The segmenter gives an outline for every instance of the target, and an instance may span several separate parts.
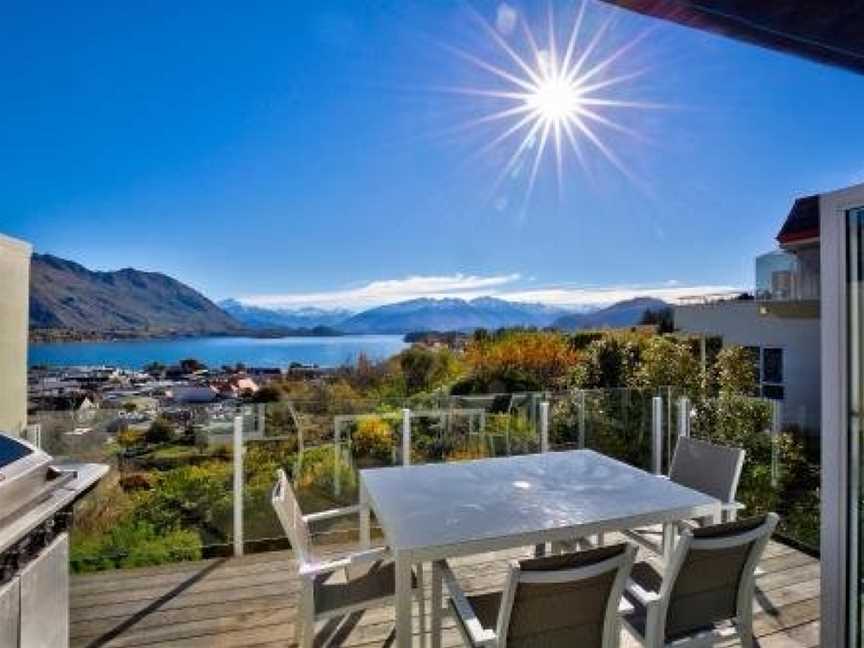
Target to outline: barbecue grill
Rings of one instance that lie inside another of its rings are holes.
[[[73,504],[91,490],[108,471],[108,465],[55,463],[52,457],[34,445],[16,437],[0,434],[0,648],[63,648],[68,646],[68,586],[69,582],[68,551],[68,530],[71,525]]]

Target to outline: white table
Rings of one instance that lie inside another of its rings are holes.
[[[375,513],[396,561],[396,639],[398,648],[411,647],[411,565],[437,560],[547,542],[561,541],[607,532],[700,517],[720,518],[720,501],[587,449],[452,463],[369,469],[360,471],[361,540],[369,545],[369,508]],[[440,641],[441,583],[433,583],[433,643]]]

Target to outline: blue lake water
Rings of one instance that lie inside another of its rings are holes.
[[[361,352],[373,359],[383,359],[397,353],[407,346],[402,337],[395,335],[357,335],[333,337],[289,337],[273,339],[264,339],[241,337],[211,337],[157,340],[31,344],[29,348],[29,365],[111,365],[129,368],[140,368],[151,362],[171,364],[186,358],[194,358],[212,367],[241,363],[253,367],[274,367],[285,368],[293,362],[323,366],[337,366],[355,362]]]

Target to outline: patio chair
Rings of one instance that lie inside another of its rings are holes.
[[[281,469],[277,471],[277,481],[272,492],[271,503],[290,542],[298,563],[298,575],[300,582],[295,638],[300,648],[311,648],[315,638],[315,623],[320,620],[337,618],[373,607],[392,604],[395,596],[395,570],[387,547],[380,547],[351,553],[335,558],[318,558],[313,551],[309,527],[311,523],[360,513],[360,506],[352,506],[303,515],[285,471]],[[412,587],[419,606],[421,634],[426,631],[422,568],[412,573]]]
[[[687,437],[680,437],[677,442],[675,452],[670,466],[669,479],[675,482],[719,499],[722,504],[723,521],[734,521],[739,511],[745,506],[735,501],[738,486],[746,454],[744,449],[717,445],[704,441]]]
[[[579,646],[583,648],[611,648],[619,645],[621,630],[619,610],[623,591],[636,554],[636,546],[625,543],[588,551],[510,562],[509,574],[503,591],[465,596],[449,566],[444,560],[433,564],[433,579],[443,578],[450,595],[449,607],[466,645],[472,647],[499,648],[526,648],[538,646],[549,648]]]
[[[721,522],[734,521],[744,505],[735,501],[736,494],[745,458],[745,451],[741,449],[717,445],[688,437],[679,437],[671,463],[668,478],[674,482],[714,497],[721,502]],[[676,525],[679,531],[715,522],[712,518],[696,520],[685,520],[672,527],[665,527],[662,532],[663,537],[661,543],[657,544],[645,537],[652,530],[645,529],[629,530],[624,532],[627,537],[654,552],[667,556],[671,551]]]
[[[625,596],[634,607],[633,611],[622,615],[625,628],[646,648],[666,646],[708,645],[737,636],[743,646],[753,646],[752,614],[756,566],[778,522],[777,514],[770,514],[694,529],[685,530],[662,576],[649,563],[641,562],[634,566]],[[732,622],[726,629],[718,626],[723,622]]]

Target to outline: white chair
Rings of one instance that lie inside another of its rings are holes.
[[[746,453],[743,449],[718,445],[688,437],[679,437],[668,474],[670,480],[719,499],[722,504],[723,521],[733,521],[744,505],[739,503],[735,499]]]
[[[648,563],[639,563],[634,566],[625,596],[634,607],[633,611],[622,615],[625,628],[646,648],[673,646],[677,648],[691,645],[708,646],[737,637],[745,647],[753,646],[752,614],[756,567],[778,522],[777,514],[770,513],[762,516],[694,529],[685,529],[671,559],[662,575]],[[732,622],[724,628],[718,624]]]
[[[721,504],[721,522],[732,521],[736,519],[738,512],[745,507],[735,499],[745,458],[744,449],[722,446],[688,437],[679,437],[670,466],[668,479],[676,483],[701,492],[720,500]],[[626,536],[651,551],[667,557],[671,552],[675,537],[675,526],[679,531],[716,522],[710,518],[696,520],[684,520],[675,525],[663,526],[661,543],[652,542],[647,536],[658,532],[650,529],[638,529],[623,531]]]
[[[395,570],[387,547],[381,547],[355,552],[336,558],[318,558],[313,551],[309,525],[314,522],[360,513],[360,506],[353,506],[303,515],[285,471],[280,469],[277,473],[277,481],[273,489],[271,503],[290,542],[298,563],[298,576],[300,580],[300,589],[295,636],[300,648],[311,648],[315,638],[315,623],[320,620],[336,618],[373,607],[392,604],[395,596]],[[412,573],[412,583],[420,614],[420,632],[425,635],[426,627],[422,568]]]
[[[503,591],[470,596],[464,594],[448,564],[444,560],[433,564],[433,579],[442,578],[450,595],[449,606],[466,645],[473,648],[573,648],[613,648],[619,645],[621,630],[619,607],[626,582],[636,554],[636,547],[627,543],[588,551],[510,562],[509,574]]]

